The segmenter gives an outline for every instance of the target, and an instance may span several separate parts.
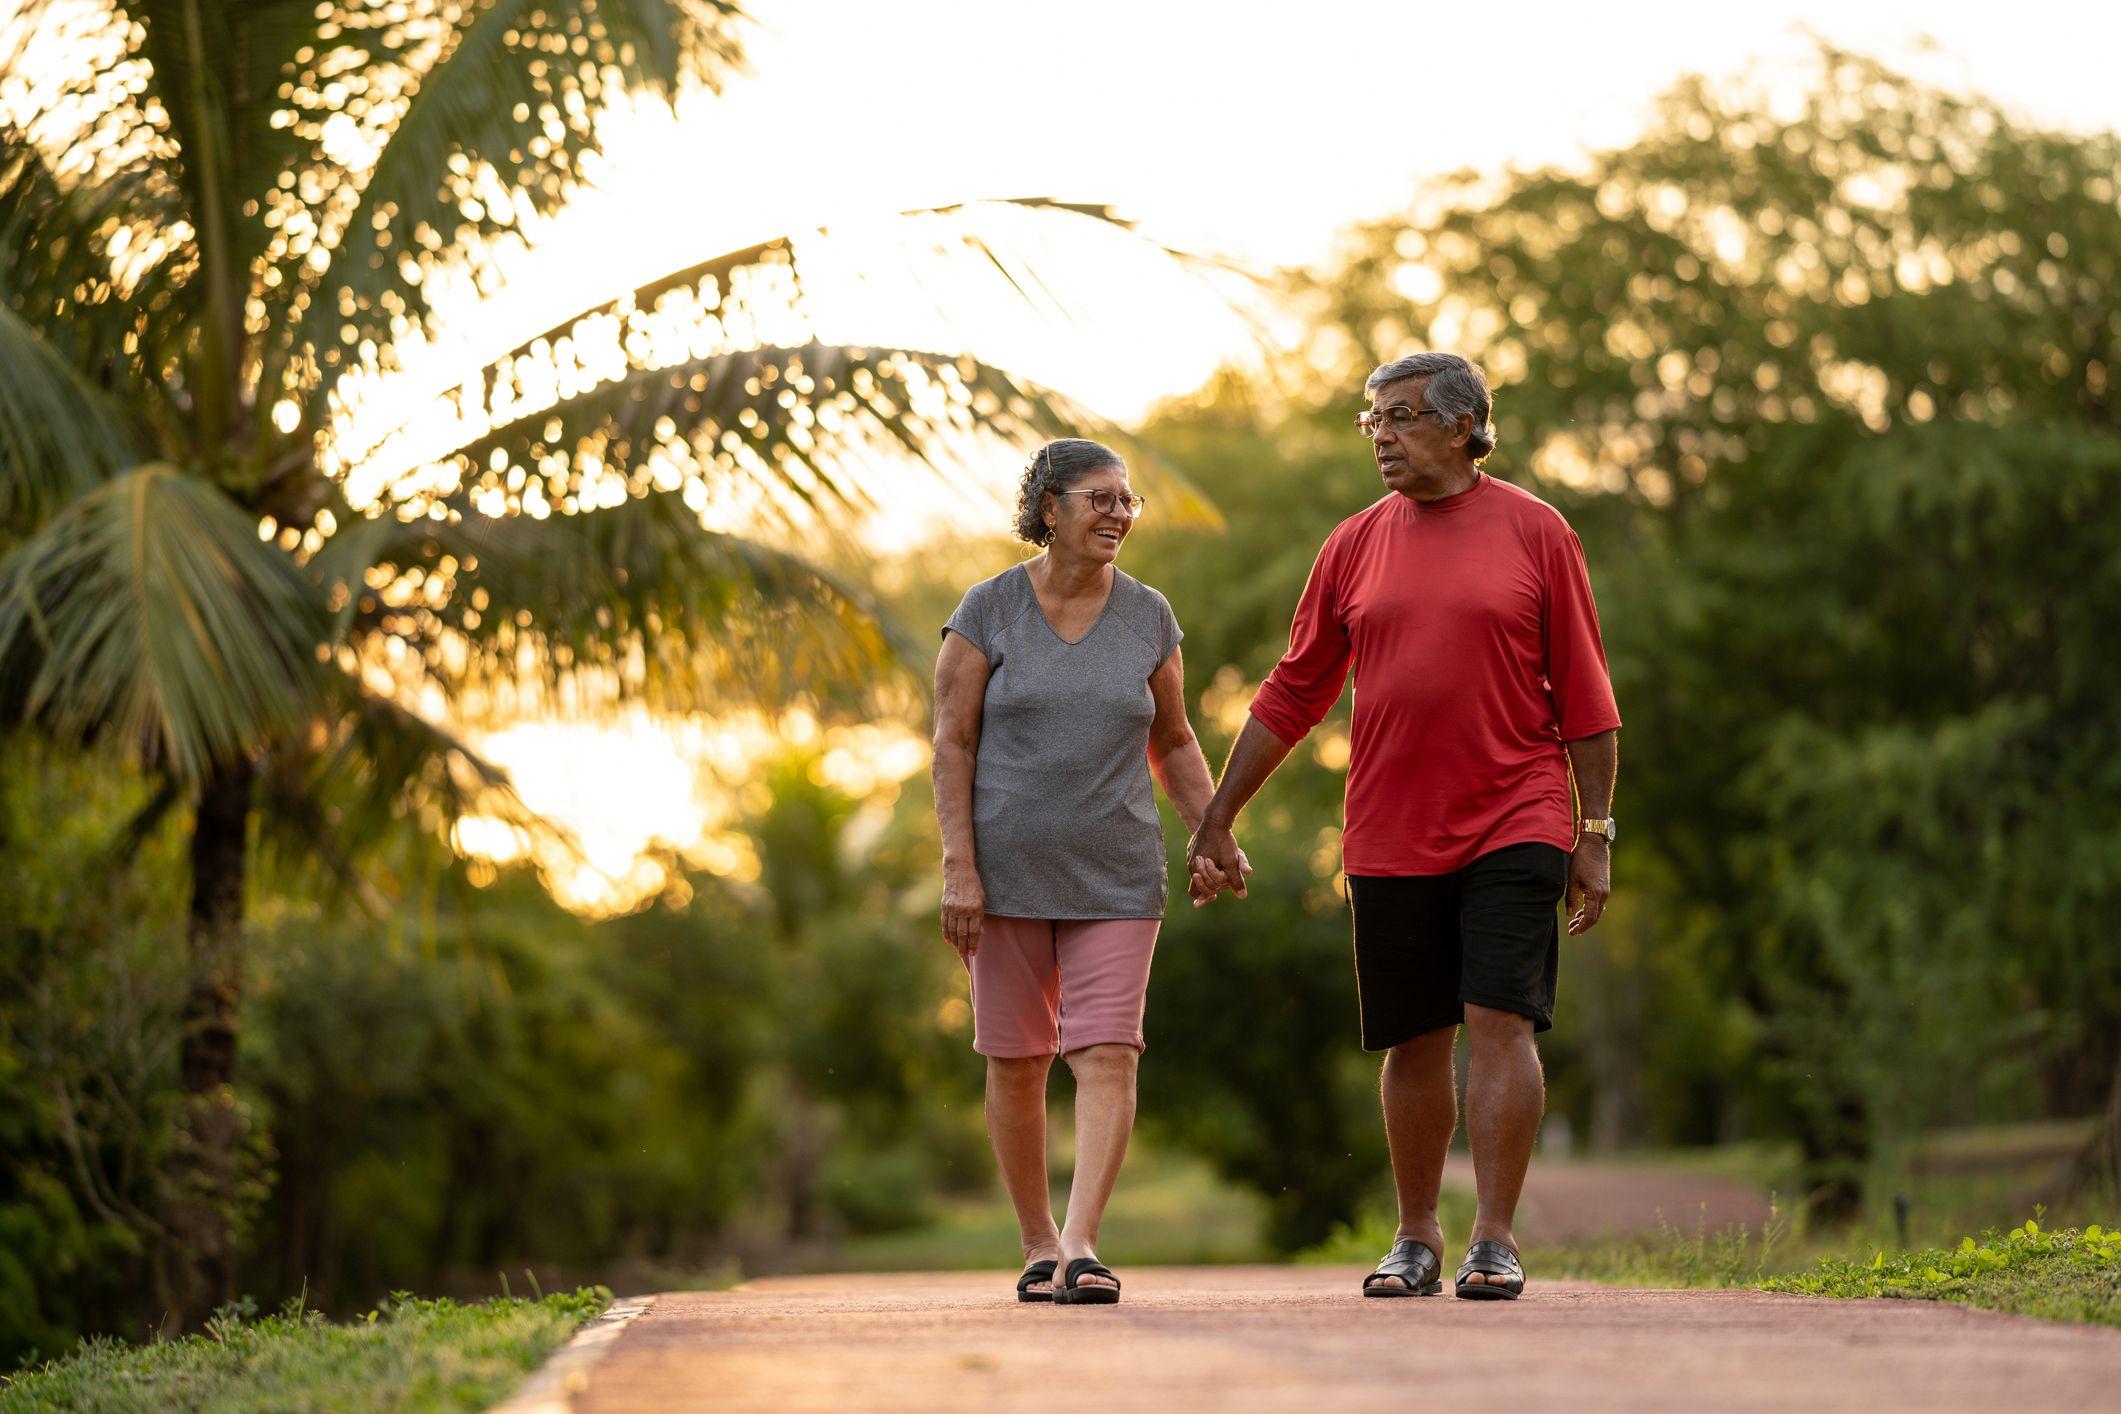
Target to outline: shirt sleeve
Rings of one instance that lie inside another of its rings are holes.
[[[1564,741],[1577,740],[1618,728],[1621,724],[1605,658],[1597,614],[1581,541],[1573,530],[1564,526],[1550,539],[1545,570],[1545,643],[1546,673],[1560,736]]]
[[[1167,599],[1159,592],[1156,596],[1159,618],[1158,658],[1156,666],[1160,668],[1167,661],[1183,640],[1184,634]]]
[[[1335,539],[1329,538],[1314,564],[1293,619],[1289,647],[1249,705],[1251,714],[1285,743],[1294,746],[1318,724],[1341,696],[1352,659],[1352,644],[1339,613],[1339,562]]]
[[[969,589],[956,610],[943,627],[942,634],[957,632],[991,662],[994,656],[991,645],[990,609],[992,596],[987,583],[983,582]]]

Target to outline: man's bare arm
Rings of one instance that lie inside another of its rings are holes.
[[[1579,832],[1572,855],[1564,908],[1570,913],[1568,931],[1572,936],[1583,934],[1598,923],[1610,894],[1610,840],[1601,835]],[[1565,743],[1578,799],[1578,819],[1601,819],[1609,817],[1617,771],[1617,729]]]
[[[1255,717],[1248,716],[1224,766],[1221,781],[1194,834],[1188,854],[1193,878],[1192,893],[1196,908],[1212,899],[1223,887],[1232,888],[1240,898],[1246,895],[1245,872],[1232,830],[1237,815],[1293,750]]]

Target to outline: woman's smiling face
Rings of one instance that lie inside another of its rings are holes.
[[[1054,528],[1053,543],[1063,554],[1102,563],[1113,562],[1135,519],[1126,509],[1125,500],[1131,493],[1125,467],[1110,463],[1087,474],[1062,494],[1051,496],[1048,523]],[[1094,506],[1093,491],[1109,492],[1115,500],[1111,513],[1099,513]]]

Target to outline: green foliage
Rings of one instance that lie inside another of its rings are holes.
[[[143,1294],[156,1288],[153,1254],[174,1122],[174,1062],[183,967],[173,940],[181,936],[183,898],[175,883],[180,855],[171,829],[155,826],[153,789],[96,756],[72,756],[16,733],[0,739],[0,1026],[0,1307],[0,1369],[34,1354],[54,1355],[84,1330],[139,1330]],[[136,820],[145,826],[134,868],[125,868],[112,849]]]
[[[73,1354],[0,1381],[0,1410],[147,1411],[208,1408],[216,1411],[482,1409],[500,1400],[578,1327],[610,1303],[611,1292],[595,1287],[535,1298],[499,1298],[471,1304],[394,1295],[358,1319],[336,1326],[295,1300],[278,1314],[258,1319],[249,1302],[220,1309],[202,1334],[137,1347],[100,1337]]]
[[[2098,1225],[2047,1232],[2033,1218],[1999,1236],[1992,1228],[1978,1240],[1964,1237],[1956,1248],[1894,1253],[1876,1252],[1870,1260],[1826,1260],[1811,1271],[1762,1281],[1766,1289],[1804,1295],[1844,1298],[1896,1297],[1957,1302],[1992,1310],[2121,1326],[2121,1233],[2107,1232]]]

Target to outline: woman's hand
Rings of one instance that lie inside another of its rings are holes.
[[[944,888],[941,904],[941,918],[944,937],[966,962],[977,952],[984,916],[984,892],[976,868],[945,865]]]
[[[1246,897],[1248,877],[1253,870],[1229,828],[1204,823],[1196,830],[1188,850],[1189,874],[1189,893],[1195,908],[1202,907],[1225,889],[1230,889],[1240,898]]]

